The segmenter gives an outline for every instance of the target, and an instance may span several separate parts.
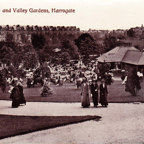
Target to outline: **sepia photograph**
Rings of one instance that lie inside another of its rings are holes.
[[[133,144],[144,144],[144,21],[143,17],[144,13],[144,0],[0,0],[0,97],[0,144],[21,144],[25,143],[54,144]]]

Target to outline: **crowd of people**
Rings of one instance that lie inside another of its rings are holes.
[[[58,66],[57,67],[53,67],[52,70],[51,76],[48,78],[43,78],[43,82],[42,86],[40,90],[40,95],[43,97],[49,96],[53,94],[53,92],[50,87],[50,83],[52,83],[58,86],[62,86],[64,82],[74,83],[77,87],[77,89],[81,89],[81,94],[82,106],[84,107],[88,107],[90,104],[90,98],[92,95],[92,99],[95,107],[97,107],[98,103],[101,103],[101,105],[107,107],[108,104],[107,99],[107,83],[109,86],[112,82],[112,75],[107,72],[105,74],[101,75],[95,72],[95,69],[89,68],[84,70],[80,69],[76,69],[72,67],[66,68]],[[31,73],[28,74],[26,78],[27,80],[27,87],[30,88],[32,84],[32,81],[29,80],[33,79],[33,74]],[[100,101],[98,101],[98,91],[100,91]],[[97,81],[100,81],[101,79],[101,85],[98,87]],[[17,89],[17,87],[13,88],[10,89],[13,89],[15,92]],[[16,102],[20,104],[19,102],[14,99],[14,103],[16,103]]]
[[[63,74],[61,74],[63,73],[58,71],[61,71],[57,68],[56,74],[53,74],[52,77],[52,82],[55,84],[60,86],[61,85],[59,83],[61,78],[64,81],[66,81],[74,83],[77,87],[77,89],[81,89],[81,105],[84,107],[89,107],[90,105],[90,101],[92,97],[94,107],[97,107],[99,102],[103,108],[103,106],[107,107],[108,105],[107,95],[108,95],[107,85],[111,85],[112,82],[113,84],[113,78],[112,80],[113,74],[108,71],[107,71],[103,73],[99,73],[99,70],[96,68],[98,67],[92,67],[91,69],[89,68],[84,71],[80,69],[72,70],[68,70],[68,72]],[[98,82],[102,82],[101,83],[98,87]]]
[[[108,101],[107,96],[108,94],[107,85],[111,85],[112,82],[113,84],[113,74],[108,71],[103,72],[105,73],[100,73],[96,66],[91,67],[84,70],[82,69],[78,69],[71,67],[67,67],[58,66],[54,67],[51,67],[51,73],[50,77],[47,77],[37,76],[42,80],[41,84],[40,95],[43,97],[49,96],[53,94],[53,92],[50,87],[50,83],[52,83],[58,86],[62,86],[65,82],[73,83],[78,87],[76,88],[81,90],[81,103],[82,107],[89,107],[91,98],[92,98],[93,103],[94,107],[97,107],[99,103],[103,106],[107,107],[108,105]],[[125,86],[125,91],[130,93],[134,96],[137,95],[137,91],[141,90],[140,82],[143,81],[143,72],[142,70],[137,72],[135,68],[132,68],[127,71],[122,70],[121,75],[122,82]],[[12,100],[12,108],[17,107],[21,104],[26,104],[26,101],[24,96],[22,82],[23,84],[23,79],[15,77],[14,79],[13,75],[10,79],[10,77],[6,79],[7,82],[10,88],[9,93],[10,93],[10,97]],[[30,88],[30,86],[35,80],[32,72],[26,76],[27,82],[27,87]],[[33,79],[33,82],[28,80]]]

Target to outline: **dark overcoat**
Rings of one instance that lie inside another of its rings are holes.
[[[13,89],[11,94],[10,97],[12,100],[12,107],[15,108],[19,106],[20,102],[20,91],[18,86],[15,86]]]
[[[18,86],[20,92],[20,96],[19,103],[22,104],[26,104],[26,102],[23,91],[23,86],[19,85]]]
[[[94,106],[97,106],[98,104],[98,85],[97,84],[93,85],[95,84],[91,84],[91,92]]]
[[[106,107],[108,105],[107,96],[108,92],[106,83],[104,88],[102,83],[101,85],[100,83],[100,101],[101,105],[105,105]]]

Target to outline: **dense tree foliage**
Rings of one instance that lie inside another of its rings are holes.
[[[73,59],[78,59],[78,55],[79,55],[77,46],[73,43],[68,40],[63,40],[61,43],[61,52],[65,52],[69,53],[69,54],[72,60]]]
[[[75,40],[75,43],[78,47],[79,53],[82,55],[84,63],[88,63],[90,59],[90,57],[88,56],[95,54],[99,54],[98,45],[91,35],[87,33],[83,33],[85,34],[82,34],[78,37],[79,38]]]
[[[53,55],[54,57],[54,52],[53,47],[48,46],[50,45],[46,45],[42,48],[44,49],[37,50],[37,51],[39,58],[39,62],[42,63],[49,61],[52,61]]]
[[[136,37],[135,36],[135,30],[134,32],[133,28],[131,28],[127,31],[127,35],[132,38]]]
[[[33,33],[31,38],[32,40],[33,47],[36,49],[42,49],[45,44],[46,40],[43,34],[41,33]]]
[[[70,54],[67,52],[62,52],[59,57],[62,65],[65,64],[70,63],[70,58],[71,60]]]
[[[0,56],[1,62],[6,63],[4,64],[10,65],[10,64],[12,61],[12,57],[10,56],[12,56],[14,52],[13,52],[12,48],[8,47],[5,45],[0,49]]]
[[[107,36],[106,36],[104,40],[104,48],[105,46],[104,51],[107,52],[116,47],[117,45],[117,38],[114,36],[109,36],[111,35]]]
[[[9,33],[7,33],[6,36],[6,42],[13,42],[14,40],[13,34]]]
[[[31,31],[31,44],[28,40],[28,36],[23,33],[20,34],[20,42],[15,41],[14,38],[15,38],[12,33],[7,33],[6,40],[5,42],[0,42],[0,54],[1,52],[0,58],[1,62],[5,63],[8,65],[12,65],[18,70],[20,70],[20,67],[27,68],[27,69],[36,68],[38,64],[42,65],[43,63],[47,62],[59,64],[65,64],[70,63],[70,60],[79,60],[81,57],[83,61],[86,65],[87,64],[91,61],[91,57],[96,55],[98,56],[103,53],[115,47],[116,45],[116,37],[109,36],[104,39],[104,41],[103,45],[97,43],[97,36],[92,36],[88,33],[74,33],[63,31],[57,31],[53,28],[52,27],[53,31],[47,31],[43,34],[40,30],[41,28],[37,26],[33,27],[27,26],[27,30]],[[17,25],[17,29],[22,29],[22,28]],[[6,29],[9,29],[8,25]],[[60,51],[55,51],[57,49]],[[32,30],[35,29],[35,32]],[[47,29],[46,26],[45,29]]]
[[[31,68],[36,68],[34,67],[38,66],[39,60],[37,53],[34,49],[32,51],[25,53],[24,58],[25,62],[24,60],[24,67],[28,69]]]

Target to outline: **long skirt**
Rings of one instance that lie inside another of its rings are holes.
[[[86,95],[87,94],[83,94],[81,97],[81,102],[83,103],[81,103],[83,107],[89,107],[90,105],[90,99],[88,94]]]
[[[104,95],[100,95],[100,102],[103,107],[103,105],[107,106],[108,104],[107,98],[107,94],[105,93]]]
[[[17,108],[19,105],[19,100],[18,100],[14,98],[12,100],[12,106],[13,108]]]
[[[94,106],[97,106],[98,104],[98,92],[94,93],[92,93],[92,97]]]
[[[25,99],[24,94],[21,94],[19,101],[20,104],[26,104],[26,100]]]

